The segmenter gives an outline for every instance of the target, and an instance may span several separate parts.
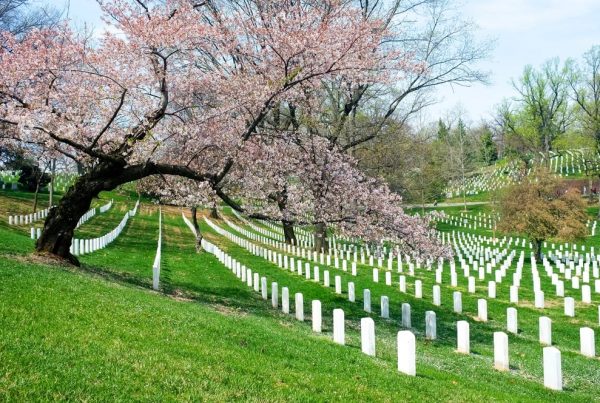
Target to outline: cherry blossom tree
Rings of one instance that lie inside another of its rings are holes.
[[[66,23],[56,28],[35,30],[19,40],[9,33],[2,33],[3,47],[0,51],[0,122],[13,127],[11,141],[36,144],[60,153],[84,166],[84,172],[48,216],[41,236],[37,243],[36,250],[78,262],[69,253],[74,227],[99,192],[113,189],[122,184],[157,174],[181,176],[208,184],[221,199],[228,203],[234,202],[223,190],[222,183],[242,153],[247,151],[243,144],[261,132],[264,121],[275,105],[293,104],[297,98],[309,96],[324,80],[343,77],[364,82],[378,79],[380,62],[392,59],[400,65],[410,64],[403,55],[387,55],[377,50],[384,32],[380,21],[363,19],[359,9],[345,1],[310,2],[284,2],[265,0],[231,3],[218,10],[211,2],[180,0],[155,1],[98,0],[102,7],[105,20],[113,26],[113,34],[107,32],[97,43],[70,30]]]

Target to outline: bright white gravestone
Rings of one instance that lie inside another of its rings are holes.
[[[406,328],[410,328],[411,326],[411,308],[410,304],[406,303],[402,303],[402,326]]]
[[[295,296],[295,309],[296,319],[300,321],[304,321],[304,314],[303,297],[302,293],[296,293]]]
[[[339,276],[335,276],[335,293],[338,294],[342,294],[342,288],[341,277]]]
[[[433,304],[436,306],[441,306],[441,290],[439,285],[434,285],[433,288]]]
[[[565,299],[564,297],[564,313],[566,316],[573,317],[575,316],[575,303],[574,298],[570,297],[566,297]]]
[[[333,309],[333,339],[335,343],[343,345],[345,344],[344,313],[343,309]]]
[[[422,281],[420,280],[416,280],[415,283],[415,298],[419,299],[422,298]]]
[[[487,322],[488,318],[487,309],[487,300],[483,299],[478,299],[478,318],[480,321]]]
[[[469,323],[466,321],[457,321],[457,352],[465,354],[470,354],[470,340]]]
[[[283,313],[289,314],[289,290],[287,287],[283,287],[282,290],[282,309]]]
[[[272,291],[271,295],[272,299],[272,304],[273,308],[277,308],[278,306],[278,286],[277,282],[273,282],[272,285]]]
[[[325,270],[324,273],[324,286],[326,287],[330,287],[330,275],[328,270]]]
[[[488,284],[488,297],[494,299],[496,298],[496,282],[494,281],[489,281]]]
[[[436,319],[436,313],[433,311],[426,311],[425,323],[426,325],[426,339],[431,340],[435,340],[437,336]]]
[[[355,286],[353,282],[349,282],[348,285],[348,300],[351,302],[355,302]]]
[[[552,345],[552,335],[551,331],[552,323],[551,318],[543,316],[539,318],[539,339],[540,343],[547,345]]]
[[[267,294],[268,290],[267,289],[267,281],[266,277],[262,277],[261,280],[261,288],[262,298],[265,300],[267,300],[268,295]]]
[[[454,312],[457,313],[462,313],[462,297],[461,293],[462,292],[456,291],[454,292],[453,293],[453,304]]]
[[[386,296],[382,296],[381,299],[380,304],[381,302],[381,317],[384,318],[388,319],[389,317],[389,298]]]
[[[588,327],[580,328],[580,350],[581,354],[587,357],[594,358],[595,356],[595,343],[594,330]]]
[[[399,331],[397,337],[398,359],[398,371],[411,376],[416,376],[416,342],[414,334],[410,331]]]
[[[498,370],[505,371],[509,371],[509,362],[508,339],[508,335],[503,332],[494,332],[493,341],[494,339],[494,367]]]
[[[508,307],[510,308],[507,308],[507,331],[516,334],[518,333],[518,316],[517,309],[512,307]]]
[[[375,324],[372,318],[361,318],[361,348],[363,353],[372,356],[376,356],[375,343]]]
[[[322,329],[322,321],[321,302],[318,300],[313,300],[312,303],[312,328],[314,332],[316,332],[321,333]]]
[[[546,387],[553,390],[562,390],[562,379],[561,356],[560,351],[554,347],[545,347],[543,351],[544,385]]]
[[[369,289],[365,289],[363,292],[364,306],[364,311],[368,312],[369,314],[371,311],[371,296],[370,291]]]

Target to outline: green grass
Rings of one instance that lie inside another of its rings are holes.
[[[480,284],[476,295],[467,295],[465,282],[459,283],[463,296],[464,316],[452,313],[450,287],[442,286],[442,308],[430,305],[434,273],[423,270],[416,276],[423,281],[424,299],[414,299],[414,281],[409,280],[407,293],[371,280],[370,267],[359,265],[359,274],[356,278],[330,267],[332,285],[335,275],[356,284],[357,304],[348,302],[346,294],[340,296],[316,283],[283,270],[214,233],[202,222],[204,235],[254,271],[289,288],[292,302],[295,291],[305,294],[305,324],[272,308],[208,253],[195,254],[193,237],[183,222],[178,209],[165,208],[161,293],[151,291],[152,266],[158,231],[157,207],[143,203],[137,216],[132,218],[119,238],[106,249],[81,257],[82,268],[74,269],[38,263],[27,256],[33,245],[27,234],[0,223],[0,400],[17,401],[44,400],[142,400],[165,401],[183,400],[318,401],[474,401],[592,401],[600,397],[600,362],[578,355],[578,329],[581,322],[594,323],[598,334],[597,315],[578,304],[575,319],[567,320],[561,315],[562,305],[544,311],[553,319],[553,336],[562,352],[566,391],[553,393],[542,386],[541,348],[537,341],[537,320],[539,311],[527,306],[519,306],[520,335],[510,337],[511,373],[501,373],[492,369],[492,332],[504,329],[508,289],[499,288],[498,300],[488,301],[489,323],[475,322],[476,300],[485,293]],[[417,377],[403,376],[396,371],[395,342],[401,302],[411,303],[413,330],[417,335]],[[99,236],[113,229],[136,200],[131,194],[103,194],[98,206],[115,197],[115,205],[106,213],[97,215],[78,229],[78,237]],[[360,352],[359,320],[367,314],[362,311],[362,289],[370,288],[377,335],[377,358],[369,358]],[[471,356],[454,353],[456,336],[455,321],[463,318],[471,322]],[[347,346],[337,346],[331,342],[332,309],[343,308],[346,316]],[[319,299],[323,305],[324,333],[315,335],[310,328],[310,300]],[[438,341],[428,342],[423,339],[425,310],[437,311]],[[391,320],[378,319],[380,295],[389,295]],[[523,280],[522,301],[530,301],[533,297],[523,290],[531,286]],[[449,283],[449,274],[445,272],[444,283]],[[243,224],[228,214],[230,221]],[[223,221],[217,223],[232,232]]]

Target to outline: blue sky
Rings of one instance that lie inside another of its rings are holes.
[[[562,60],[569,58],[580,58],[582,54],[596,44],[600,44],[600,0],[462,0],[463,17],[472,19],[479,27],[478,36],[495,39],[496,45],[488,61],[481,63],[481,68],[491,72],[490,85],[476,85],[466,88],[460,87],[448,88],[438,91],[440,103],[428,109],[424,120],[436,119],[459,107],[466,113],[468,119],[474,122],[490,118],[494,109],[503,99],[514,95],[510,80],[519,76],[527,64],[538,66],[549,58],[558,57]],[[70,0],[70,17],[77,26],[88,25],[100,31],[104,28],[100,18],[100,9],[94,0]],[[61,8],[68,4],[69,0],[48,0],[53,4]]]

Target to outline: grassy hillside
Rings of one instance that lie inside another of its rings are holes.
[[[180,209],[165,208],[161,292],[150,291],[158,225],[157,207],[143,203],[137,216],[133,217],[120,237],[106,249],[81,257],[82,267],[78,269],[47,264],[29,255],[33,245],[25,229],[8,228],[4,214],[0,220],[0,400],[142,400],[165,401],[183,400],[318,401],[470,401],[475,400],[524,401],[592,401],[600,397],[600,362],[578,355],[578,322],[595,320],[591,312],[580,310],[572,323],[558,321],[561,307],[550,308],[549,316],[557,319],[553,335],[564,356],[565,392],[550,392],[541,384],[541,348],[537,341],[537,312],[530,306],[519,307],[520,335],[510,338],[511,372],[502,373],[492,369],[492,331],[504,329],[506,304],[501,297],[489,305],[489,323],[475,321],[477,295],[469,295],[462,286],[464,316],[452,313],[449,287],[443,286],[443,307],[436,307],[439,339],[432,342],[423,340],[425,310],[431,310],[432,273],[418,273],[423,282],[424,299],[415,299],[412,282],[407,293],[371,280],[370,267],[359,265],[359,275],[351,280],[356,284],[357,304],[319,284],[283,270],[223,238],[203,224],[205,236],[259,274],[290,288],[291,299],[296,291],[304,294],[306,323],[274,309],[208,253],[195,254],[193,237],[181,219]],[[413,378],[397,373],[395,340],[402,301],[412,305],[412,329],[417,335],[417,376]],[[97,215],[76,232],[81,237],[102,235],[115,227],[134,200],[115,196],[115,205],[107,213]],[[362,310],[362,289],[371,289],[377,338],[377,358],[367,357],[360,352],[360,318],[368,315]],[[346,347],[331,342],[331,311],[343,307],[346,317]],[[471,356],[456,354],[456,319],[471,322]],[[316,335],[310,328],[310,300],[319,299],[323,305],[324,332]],[[389,295],[391,320],[378,317],[380,295]],[[345,284],[350,275],[329,267],[332,275],[342,275]],[[115,195],[103,195],[100,205]],[[234,233],[222,220],[217,224]]]

